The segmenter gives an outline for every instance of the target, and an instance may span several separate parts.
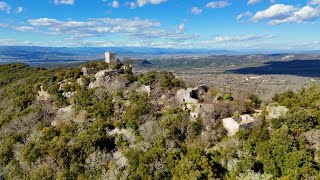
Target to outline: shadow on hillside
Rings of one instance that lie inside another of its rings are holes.
[[[264,63],[264,65],[259,67],[249,67],[231,70],[227,71],[230,72],[238,74],[246,74],[267,75],[271,75],[275,74],[286,75],[292,75],[308,77],[320,77],[320,60],[293,60],[289,61],[275,61]]]

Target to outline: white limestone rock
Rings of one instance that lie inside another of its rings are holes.
[[[46,91],[44,91],[43,86],[40,86],[40,91],[38,91],[38,95],[37,100],[42,101],[46,101],[50,98],[50,94]]]

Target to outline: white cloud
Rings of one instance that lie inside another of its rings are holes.
[[[29,22],[31,25],[38,26],[53,26],[51,25],[61,24],[62,22],[63,21],[59,21],[55,19],[44,18],[40,18],[38,19],[30,19]]]
[[[277,19],[270,21],[270,23],[268,24],[275,25],[286,23],[301,23],[307,21],[312,21],[318,19],[320,16],[320,7],[315,8],[308,6],[306,6],[295,12],[288,17],[284,19]]]
[[[0,43],[1,45],[10,46],[32,46],[36,44],[30,41],[20,41],[12,39],[0,39]]]
[[[18,27],[14,27],[12,28],[18,31],[25,32],[35,31],[36,29],[33,27],[29,26],[16,26]]]
[[[191,9],[191,13],[195,15],[197,15],[201,14],[203,10],[198,7],[194,6],[196,7],[192,7]]]
[[[227,6],[231,5],[231,3],[227,1],[213,1],[215,2],[210,2],[206,4],[206,7],[209,8],[223,8]]]
[[[54,0],[55,5],[56,4],[59,4],[72,5],[75,3],[75,0]]]
[[[5,11],[9,12],[11,8],[9,4],[5,2],[1,1],[0,2],[0,11]]]
[[[236,18],[237,21],[242,21],[242,19],[246,17],[249,17],[254,16],[252,15],[254,14],[249,11],[246,12],[241,14],[239,14]]]
[[[83,46],[88,46],[103,47],[115,47],[116,45],[116,43],[109,40],[101,41],[103,40],[96,41],[98,40],[93,41],[95,40],[86,40],[82,41],[78,41],[71,43],[75,46],[79,46],[80,43]]]
[[[23,11],[23,7],[18,7],[16,13],[22,13]]]
[[[119,6],[119,2],[115,0],[111,2],[110,6],[112,6],[114,8],[118,8]]]
[[[249,0],[247,4],[251,5],[259,3],[263,1],[264,0]],[[270,3],[276,3],[276,0],[270,0]]]
[[[271,25],[276,25],[286,23],[302,23],[308,21],[312,21],[317,20],[320,16],[320,6],[317,7],[305,6],[301,8],[297,8],[291,5],[276,4],[272,6],[271,5],[268,9],[261,11],[259,11],[250,19],[254,22],[258,22],[264,20],[270,20],[269,23]]]
[[[137,3],[139,7],[146,6],[144,5],[150,4],[157,5],[161,3],[168,1],[166,0],[137,0]]]
[[[253,21],[256,22],[266,19],[284,19],[290,16],[292,12],[293,12],[297,9],[294,6],[290,5],[278,4],[276,4],[271,6],[267,9],[262,11],[258,11],[252,18]]]
[[[237,42],[250,41],[254,41],[273,38],[275,37],[271,35],[245,35],[243,36],[216,36],[215,38],[215,42]]]
[[[320,5],[320,0],[312,0],[307,4],[312,5]]]
[[[185,28],[185,24],[183,23],[179,25],[178,30],[179,31],[183,31]]]
[[[28,22],[30,25],[44,34],[55,35],[61,35],[66,36],[67,39],[80,40],[89,38],[93,37],[118,36],[122,38],[132,38],[137,41],[152,39],[152,41],[157,41],[161,40],[170,41],[176,41],[183,42],[192,39],[198,38],[198,35],[191,34],[187,34],[183,33],[182,29],[185,28],[183,24],[179,26],[180,32],[176,29],[169,30],[167,29],[162,29],[160,22],[146,19],[135,18],[131,19],[117,18],[91,18],[86,21],[62,21],[54,19],[44,18],[37,19],[30,19]]]
[[[249,0],[248,3],[249,4],[251,5],[254,4],[261,2],[263,0]]]
[[[130,2],[129,5],[130,8],[133,9],[137,7],[135,6],[137,6],[135,2]]]

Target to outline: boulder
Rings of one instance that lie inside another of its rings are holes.
[[[143,85],[136,90],[139,92],[145,92],[150,96],[151,91],[151,87],[149,86]]]
[[[306,139],[313,149],[318,150],[319,152],[320,148],[320,129],[312,129],[312,130],[305,132],[304,135],[306,138]]]
[[[43,86],[40,86],[40,91],[38,91],[38,95],[37,100],[42,101],[46,101],[50,98],[50,94],[46,91],[43,90]]]

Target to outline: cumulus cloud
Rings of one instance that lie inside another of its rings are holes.
[[[197,15],[201,14],[203,10],[198,7],[195,6],[191,8],[191,13],[195,15]]]
[[[137,0],[137,3],[139,7],[146,6],[144,5],[150,4],[157,5],[167,1],[168,0]]]
[[[313,21],[319,18],[320,16],[320,7],[315,8],[308,6],[306,6],[304,7],[290,15],[289,17],[282,19],[276,19],[269,22],[270,23],[268,24],[275,25],[286,23],[301,23],[307,21]]]
[[[246,35],[242,36],[216,36],[215,39],[216,42],[236,42],[251,41],[255,41],[259,40],[266,39],[274,38],[274,36],[270,35]]]
[[[301,8],[297,8],[291,5],[276,4],[272,6],[271,6],[267,9],[262,11],[258,11],[251,19],[252,21],[257,22],[264,20],[270,20],[269,23],[271,25],[276,25],[286,23],[302,23],[308,21],[313,21],[319,18],[320,16],[320,6],[317,7],[305,6]]]
[[[54,4],[59,4],[72,5],[75,3],[75,0],[54,0]]]
[[[290,16],[292,12],[293,12],[297,9],[294,6],[290,5],[278,4],[276,4],[271,6],[267,9],[262,11],[258,11],[252,18],[253,21],[256,22],[266,19],[282,19],[286,18]]]
[[[210,2],[206,4],[206,7],[209,8],[223,8],[227,6],[231,5],[231,3],[227,1],[212,1],[214,2]]]
[[[11,8],[9,4],[5,2],[1,1],[0,2],[0,11],[5,11],[9,12]]]
[[[111,35],[124,37],[131,38],[135,38],[139,41],[143,40],[150,39],[157,41],[159,40],[174,41],[178,41],[180,42],[192,39],[198,38],[197,35],[190,34],[186,34],[182,31],[185,25],[183,24],[179,26],[180,32],[176,29],[170,30],[166,29],[162,29],[160,22],[146,19],[134,18],[135,19],[113,18],[91,18],[86,21],[63,21],[54,19],[46,18],[41,18],[37,19],[30,19],[28,22],[30,25],[45,34],[56,35],[62,35],[67,36],[68,39],[80,40],[92,37],[102,37]]]

